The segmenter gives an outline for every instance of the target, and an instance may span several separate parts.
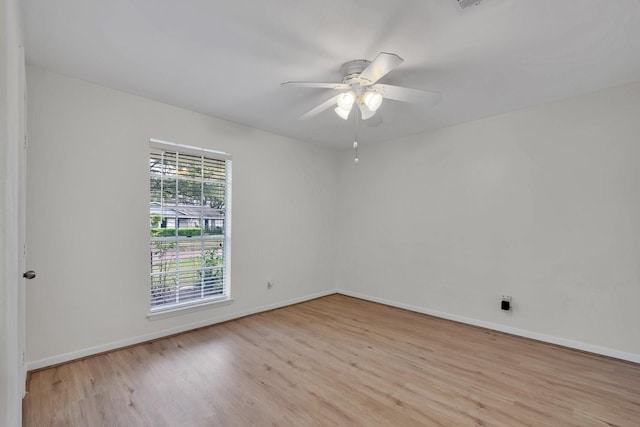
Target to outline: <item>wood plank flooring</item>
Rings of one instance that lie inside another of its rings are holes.
[[[32,373],[23,411],[24,426],[482,426],[640,426],[640,365],[571,350],[343,296],[330,296],[54,367]]]

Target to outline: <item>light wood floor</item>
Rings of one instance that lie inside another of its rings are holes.
[[[640,365],[553,346],[339,295],[331,296],[51,368],[32,373],[23,411],[25,426],[414,426],[473,426],[477,425],[512,426],[640,426]]]

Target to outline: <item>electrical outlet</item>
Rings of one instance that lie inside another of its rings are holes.
[[[511,296],[507,296],[503,295],[502,297],[501,304],[501,310],[506,311],[510,311],[511,309]]]

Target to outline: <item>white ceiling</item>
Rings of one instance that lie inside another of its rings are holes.
[[[480,5],[461,10],[455,0],[227,0],[23,0],[27,60],[30,64],[142,96],[294,138],[337,147],[350,147],[354,137],[354,113],[348,123],[338,118],[331,108],[311,120],[300,121],[296,118],[331,96],[330,90],[281,87],[279,83],[291,80],[340,82],[340,66],[351,59],[373,59],[380,51],[396,53],[406,61],[381,81],[387,83],[442,92],[443,101],[432,109],[387,100],[377,113],[383,121],[371,119],[372,126],[360,125],[360,142],[385,141],[403,136],[640,80],[640,0],[484,0]]]

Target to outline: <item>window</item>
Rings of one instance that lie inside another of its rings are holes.
[[[152,312],[199,304],[206,302],[230,299],[230,226],[231,198],[231,156],[223,153],[174,144],[152,139],[150,153],[150,301]]]

